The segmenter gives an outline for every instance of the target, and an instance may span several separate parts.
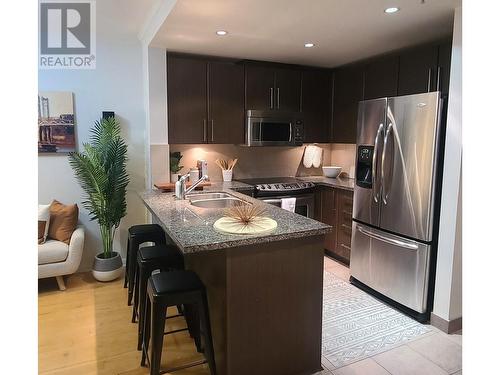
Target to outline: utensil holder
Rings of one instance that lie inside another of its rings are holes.
[[[223,181],[225,182],[229,182],[232,181],[232,170],[222,170]]]

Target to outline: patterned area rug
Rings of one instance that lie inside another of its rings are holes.
[[[400,345],[431,331],[431,329],[410,318],[350,284],[338,278],[330,272],[325,271],[324,276],[323,326],[322,334],[323,338],[323,356],[332,364],[335,369],[374,355]]]

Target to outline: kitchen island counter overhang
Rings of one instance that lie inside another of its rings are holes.
[[[170,240],[175,243],[184,255],[186,268],[196,271],[207,288],[210,316],[218,374],[312,374],[321,370],[321,345],[324,235],[332,230],[330,226],[265,203],[267,216],[277,221],[279,227],[272,233],[257,235],[230,235],[217,232],[212,224],[225,213],[222,209],[206,209],[193,206],[188,200],[177,200],[173,194],[156,191],[147,191],[139,194],[152,215],[152,220],[163,227]],[[251,204],[263,204],[262,202],[233,190],[246,187],[233,182],[212,185],[208,190],[228,193]]]

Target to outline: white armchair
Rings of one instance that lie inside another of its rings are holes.
[[[82,256],[84,243],[84,230],[83,226],[79,225],[72,234],[69,245],[65,243],[56,240],[48,239],[45,243],[38,245],[38,278],[56,277],[58,284],[60,290],[65,290],[65,286],[63,276],[75,273],[80,264]]]

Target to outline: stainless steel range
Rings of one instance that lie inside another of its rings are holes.
[[[295,213],[311,218],[314,216],[314,198],[313,191],[314,185],[312,182],[304,181],[291,177],[273,177],[269,178],[242,179],[238,181],[254,186],[253,196],[258,199],[275,206],[282,207],[282,200],[285,198],[295,198]]]

